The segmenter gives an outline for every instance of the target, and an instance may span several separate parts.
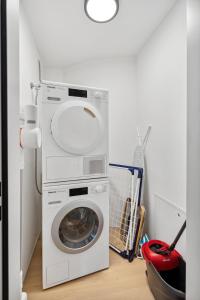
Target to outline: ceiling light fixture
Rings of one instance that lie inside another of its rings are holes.
[[[85,12],[88,17],[93,21],[99,23],[105,23],[111,21],[117,15],[119,8],[119,0],[85,0]]]

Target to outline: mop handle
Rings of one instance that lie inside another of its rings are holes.
[[[186,227],[186,221],[185,221],[177,235],[173,242],[168,249],[171,253],[174,249],[175,249],[176,245],[184,231]]]

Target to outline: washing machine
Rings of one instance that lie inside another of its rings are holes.
[[[100,178],[107,177],[108,165],[108,91],[92,88],[76,86],[66,84],[47,82],[42,82],[39,94],[40,125],[42,132],[42,168],[43,184],[54,182],[93,178]]]
[[[71,280],[109,267],[109,183],[105,180],[96,180],[90,181],[71,182],[66,185],[45,185],[43,191],[42,216],[42,246],[43,252],[42,256],[43,264],[43,289],[48,288]]]

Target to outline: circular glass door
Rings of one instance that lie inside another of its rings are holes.
[[[90,104],[80,100],[81,101],[69,101],[59,106],[53,117],[51,124],[51,129],[53,137],[57,145],[65,151],[74,154],[78,154],[82,155],[88,153],[96,148],[102,139],[104,132],[104,128],[102,119],[100,114],[96,108]]]
[[[91,247],[98,239],[102,231],[103,225],[103,216],[98,206],[91,202],[85,201],[73,201],[72,203],[64,207],[56,216],[53,223],[52,228],[52,237],[54,242],[59,249],[65,252],[70,253],[79,253]]]

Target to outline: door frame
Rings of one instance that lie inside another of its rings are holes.
[[[9,258],[8,227],[8,144],[7,135],[8,137],[7,118],[7,6],[6,0],[2,0],[1,3],[1,151],[1,188],[2,210],[2,282],[2,299],[9,299]]]
[[[3,291],[4,295],[3,300],[7,300],[10,293],[10,299],[20,299],[20,269],[18,265],[12,270],[14,262],[13,256],[10,252],[15,251],[15,259],[19,254],[19,246],[17,240],[21,239],[18,230],[15,238],[13,238],[12,230],[19,227],[19,212],[15,210],[19,202],[18,190],[14,197],[16,190],[15,186],[19,183],[19,176],[16,170],[16,161],[19,158],[17,153],[19,150],[16,144],[18,128],[13,129],[10,133],[11,128],[9,122],[15,125],[18,117],[18,113],[17,109],[19,104],[14,104],[14,111],[10,112],[10,106],[13,101],[18,102],[18,95],[11,95],[11,90],[13,87],[4,72],[2,79],[4,83],[3,86],[7,85],[7,89],[2,89],[1,94],[1,114],[4,121],[4,126],[1,139],[2,143],[2,153],[1,157],[2,165],[2,183],[3,237],[3,270],[5,277],[3,284]],[[196,89],[196,95],[188,94],[188,116],[189,120],[188,127],[188,157],[187,161],[188,165],[188,174],[187,185],[188,191],[187,198],[187,244],[190,250],[187,265],[187,300],[196,300],[200,293],[200,286],[198,280],[200,276],[200,269],[198,266],[198,261],[200,242],[198,230],[200,223],[199,212],[200,214],[200,162],[200,118],[199,114],[200,108],[200,89]],[[16,75],[19,70],[16,56],[17,48],[12,47],[11,40],[16,39],[15,44],[17,47],[18,25],[18,0],[1,0],[1,28],[6,34],[7,44],[1,34],[1,42],[3,46],[1,54],[1,62],[5,72],[9,70],[9,77],[12,77],[12,82],[18,83]],[[195,44],[191,43],[189,47],[191,51],[196,47],[195,55],[191,56],[192,62],[188,61],[189,72],[187,77],[194,76],[197,87],[200,85],[200,39],[196,39]],[[195,9],[199,11],[196,16],[200,21],[200,0],[187,0],[187,5],[194,5]],[[196,35],[200,35],[200,22],[197,22]],[[10,288],[15,282],[16,277],[18,279],[15,287]],[[192,88],[191,81],[188,84],[188,89]],[[10,175],[11,172],[16,173],[16,177]],[[10,71],[12,67],[14,71],[12,75]],[[6,24],[9,25],[6,30]],[[14,191],[10,192],[13,187]],[[198,37],[194,35],[194,39]],[[15,55],[13,59],[11,55]],[[11,63],[15,62],[15,66]],[[14,137],[14,141],[10,140]],[[195,177],[195,181],[191,180]],[[4,13],[2,15],[2,8]],[[13,131],[16,136],[13,135]]]
[[[200,275],[199,260],[200,236],[198,231],[200,226],[200,217],[199,219],[200,211],[200,0],[187,0],[187,28],[188,26],[187,47],[188,51],[187,56],[187,236],[186,240],[187,252],[187,300],[199,300],[200,288],[199,281]]]
[[[2,150],[1,160],[2,164],[2,226],[3,231],[2,235],[3,239],[3,300],[17,300],[21,298],[20,256],[20,192],[19,151],[20,148],[19,143],[19,0],[1,0],[1,56],[1,61],[2,65],[1,72],[2,77],[1,86],[2,86],[1,93],[1,116],[2,130],[1,134]]]

